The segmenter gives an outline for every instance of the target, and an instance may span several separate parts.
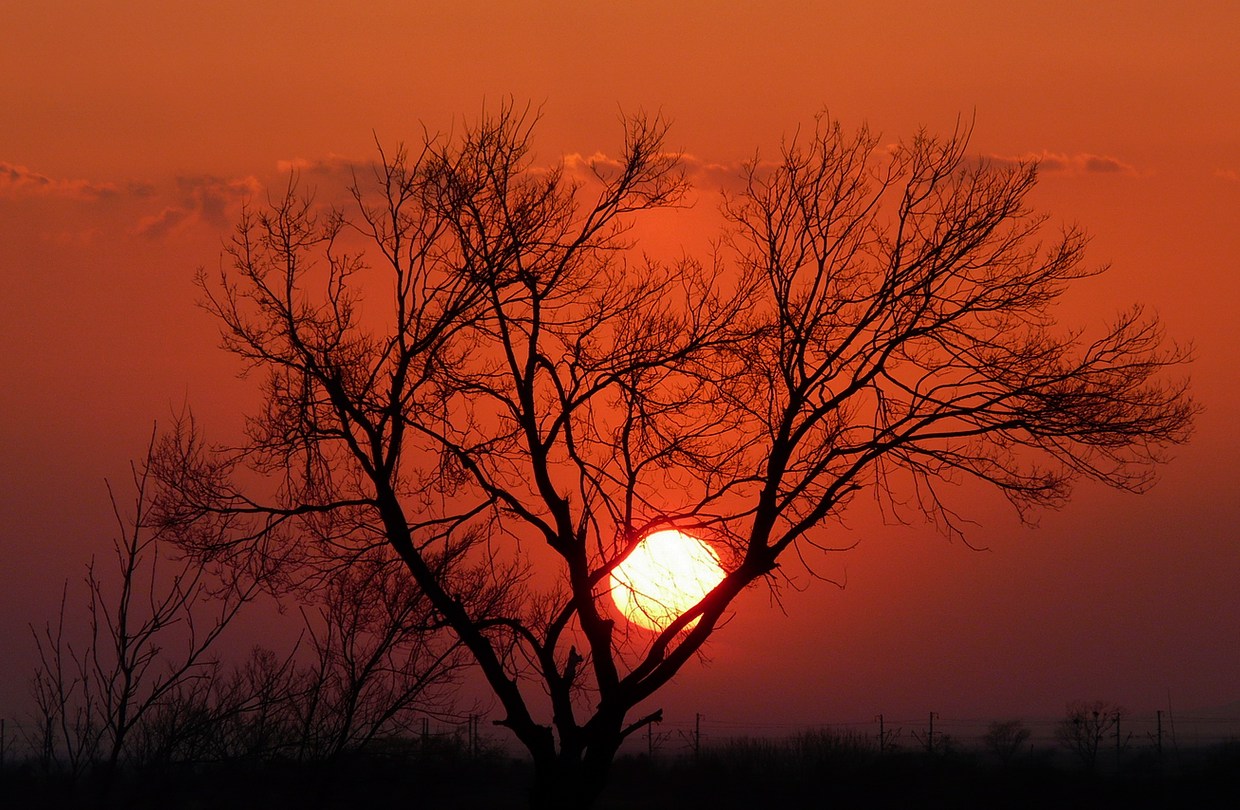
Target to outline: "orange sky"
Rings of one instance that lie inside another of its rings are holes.
[[[280,161],[369,158],[374,140],[415,139],[506,95],[543,105],[540,155],[615,149],[618,109],[661,110],[675,121],[670,142],[703,162],[732,166],[827,108],[848,126],[866,121],[894,141],[920,125],[949,130],[959,114],[976,119],[973,150],[994,156],[1044,155],[1037,205],[1093,231],[1092,259],[1114,269],[1073,291],[1070,320],[1089,323],[1137,299],[1158,308],[1174,336],[1197,343],[1193,390],[1207,408],[1192,446],[1182,449],[1156,489],[1140,498],[1082,486],[1071,506],[1027,530],[997,503],[970,495],[982,524],[971,537],[987,554],[946,542],[925,526],[886,528],[864,513],[852,521],[860,549],[823,561],[824,572],[848,580],[844,591],[820,583],[785,595],[786,617],[754,591],[711,649],[711,665],[687,669],[664,699],[669,712],[749,722],[867,721],[875,714],[1056,715],[1070,699],[1109,698],[1137,710],[1220,705],[1240,700],[1238,489],[1232,465],[1240,446],[1235,418],[1236,301],[1240,286],[1240,5],[1218,2],[999,3],[679,2],[367,3],[365,11],[337,2],[8,2],[0,42],[0,380],[0,661],[0,716],[18,716],[33,655],[26,625],[52,615],[61,586],[111,533],[103,477],[119,482],[156,421],[188,401],[222,437],[237,429],[248,394],[195,302],[193,271],[214,262],[240,199],[280,180]],[[700,250],[713,203],[708,187],[661,246]]]

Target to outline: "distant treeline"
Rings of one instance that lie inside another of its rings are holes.
[[[942,746],[986,749],[999,743],[995,735],[1018,734],[1025,746],[1041,749],[1062,748],[1074,735],[1065,740],[1066,722],[1076,729],[1073,720],[1098,709],[1106,744],[1099,749],[1114,758],[1117,746],[1122,757],[1147,747],[1173,756],[1178,748],[1199,748],[1240,739],[1240,712],[1230,714],[1231,706],[1220,712],[1173,713],[1168,710],[1132,712],[1116,704],[1103,701],[1087,702],[1073,701],[1059,717],[1019,717],[999,720],[928,713],[919,717],[876,715],[870,720],[845,722],[765,722],[722,718],[717,715],[686,715],[671,717],[626,742],[625,751],[633,753],[643,752],[657,756],[678,756],[692,751],[696,744],[708,746],[722,740],[745,738],[786,739],[805,733],[826,732],[857,735],[890,750]]]
[[[889,808],[1233,808],[1240,805],[1240,740],[1162,753],[1147,746],[1129,749],[1118,762],[1090,764],[1062,747],[1020,746],[1022,726],[1002,723],[984,746],[957,746],[946,736],[937,747],[893,745],[881,751],[873,735],[824,729],[781,738],[719,738],[686,753],[651,757],[644,753],[620,757],[598,806],[601,810],[782,807]],[[77,774],[46,772],[34,758],[7,761],[0,784],[0,806],[60,808],[95,806],[120,808],[261,807],[269,809],[348,808],[380,802],[415,808],[522,808],[532,773],[527,760],[511,757],[467,723],[463,732],[374,739],[368,746],[332,760],[312,762],[287,756],[195,762],[128,763],[118,770],[106,798],[99,793],[103,771],[89,768]]]

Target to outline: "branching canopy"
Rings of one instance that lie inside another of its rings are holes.
[[[829,120],[784,145],[777,162],[753,161],[723,209],[728,225],[716,256],[664,263],[636,254],[632,224],[643,211],[682,204],[689,184],[678,157],[665,149],[666,122],[642,116],[626,118],[623,154],[582,176],[532,162],[532,117],[507,106],[456,135],[381,154],[373,178],[357,179],[353,212],[322,212],[295,187],[267,207],[246,209],[218,277],[201,276],[206,307],[222,325],[225,346],[263,378],[265,401],[239,451],[209,450],[186,424],[163,445],[164,516],[186,545],[214,555],[258,553],[295,579],[381,549],[396,557],[473,656],[501,703],[507,724],[532,752],[546,791],[593,796],[620,741],[644,722],[626,725],[626,713],[665,684],[711,635],[734,596],[827,530],[857,491],[876,489],[953,529],[957,519],[940,497],[942,484],[972,477],[998,487],[1020,510],[1061,504],[1080,476],[1139,491],[1167,447],[1186,440],[1195,408],[1183,382],[1163,375],[1188,358],[1139,307],[1124,313],[1101,335],[1059,329],[1053,306],[1071,281],[1090,275],[1081,231],[1052,232],[1027,203],[1037,166],[994,166],[967,156],[967,130],[941,140],[923,133],[889,150],[867,129],[851,135]],[[728,576],[701,602],[653,638],[618,627],[604,599],[608,574],[647,532],[670,525],[692,529],[719,548]],[[246,469],[271,483],[262,499],[239,486]]]

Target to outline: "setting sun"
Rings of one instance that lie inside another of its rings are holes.
[[[613,601],[630,622],[650,630],[660,631],[681,614],[695,605],[721,581],[725,575],[716,552],[708,543],[677,530],[672,529],[655,532],[646,537],[611,574],[611,590]]]

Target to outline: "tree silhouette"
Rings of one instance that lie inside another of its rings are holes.
[[[1023,751],[1032,735],[1032,730],[1019,719],[1002,721],[995,721],[989,724],[987,731],[983,738],[984,747],[992,754],[1006,767]]]
[[[61,757],[74,778],[97,766],[101,801],[107,798],[123,761],[134,757],[134,742],[172,697],[211,681],[219,668],[212,648],[242,610],[259,592],[263,576],[236,567],[211,570],[191,560],[171,558],[168,540],[150,517],[153,483],[150,466],[155,446],[154,432],[145,465],[130,465],[135,493],[131,514],[125,515],[109,483],[108,490],[119,533],[112,538],[112,568],[91,558],[85,573],[87,633],[76,638],[65,630],[67,581],[55,627],[48,621],[41,633],[31,627],[39,657],[32,684],[43,768],[50,770]]]
[[[923,133],[885,152],[866,129],[852,136],[822,117],[812,133],[786,142],[776,163],[755,161],[744,170],[744,188],[724,203],[728,229],[711,259],[662,263],[637,254],[633,225],[644,212],[682,204],[689,186],[679,158],[665,149],[665,121],[640,115],[624,119],[624,148],[617,161],[594,160],[585,176],[535,165],[530,149],[535,117],[507,105],[450,137],[427,137],[417,151],[381,152],[373,179],[356,179],[352,213],[320,210],[293,185],[269,206],[244,211],[219,276],[201,275],[206,307],[222,325],[224,346],[262,377],[264,399],[239,450],[212,448],[187,423],[161,447],[162,517],[184,546],[212,558],[277,559],[290,580],[306,579],[378,547],[390,548],[486,677],[509,728],[533,756],[535,807],[583,807],[594,801],[621,741],[662,715],[629,716],[700,651],[739,592],[759,580],[775,583],[781,557],[821,546],[856,492],[873,491],[956,532],[957,517],[941,497],[942,484],[973,477],[997,487],[1020,510],[1061,504],[1081,476],[1131,490],[1144,488],[1163,449],[1187,438],[1194,409],[1183,383],[1161,375],[1187,358],[1139,308],[1095,336],[1057,329],[1051,307],[1071,281],[1088,275],[1081,231],[1050,234],[1026,203],[1037,167],[980,164],[966,156],[967,130],[941,140]],[[673,525],[711,541],[728,573],[716,589],[658,633],[633,629],[606,606],[607,577],[646,534]]]
[[[1121,706],[1104,701],[1076,701],[1068,704],[1066,717],[1056,726],[1056,737],[1060,744],[1077,756],[1084,767],[1091,771],[1096,768],[1098,754],[1107,737],[1118,736],[1120,719],[1126,710]],[[1117,745],[1122,744],[1122,740],[1118,740]]]
[[[56,619],[31,630],[39,660],[30,683],[35,706],[29,738],[46,776],[60,772],[76,781],[89,776],[100,802],[116,801],[114,790],[125,776],[175,763],[275,758],[316,761],[324,778],[342,760],[381,737],[411,731],[413,720],[451,710],[463,657],[458,643],[439,632],[439,615],[386,547],[350,556],[346,564],[319,571],[296,595],[304,617],[303,655],[296,649],[282,656],[260,647],[229,673],[216,655],[220,639],[265,591],[287,577],[266,554],[245,558],[265,568],[238,566],[233,559],[209,566],[179,553],[164,526],[151,515],[156,484],[152,478],[155,432],[145,462],[131,465],[134,495],[128,512],[107,486],[118,531],[111,541],[111,561],[91,559],[86,567],[84,617],[70,609],[68,581]]]

